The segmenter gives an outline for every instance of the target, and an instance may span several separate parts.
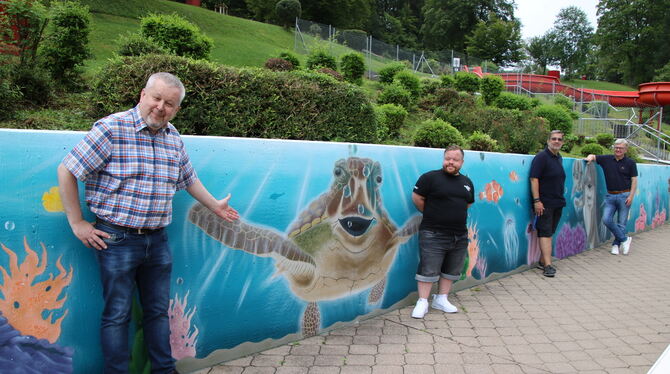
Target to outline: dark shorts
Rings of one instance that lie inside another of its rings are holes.
[[[420,259],[417,272],[415,279],[422,282],[436,282],[441,277],[451,280],[459,280],[467,253],[468,237],[467,232],[462,234],[444,233],[425,230],[419,230],[419,237]]]
[[[561,217],[563,207],[559,207],[557,208],[545,208],[544,213],[540,216],[537,217],[536,225],[537,235],[539,237],[552,237],[555,232]]]

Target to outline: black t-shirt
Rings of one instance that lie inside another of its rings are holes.
[[[605,176],[606,186],[608,191],[620,191],[630,189],[632,184],[632,177],[637,177],[638,175],[635,161],[625,156],[620,160],[617,161],[614,155],[596,155],[596,161],[602,168]]]
[[[566,201],[564,196],[566,175],[562,163],[562,158],[560,154],[554,155],[547,147],[536,155],[531,163],[530,174],[530,178],[537,178],[539,183],[539,197],[544,207],[551,208],[566,207]]]
[[[460,174],[456,176],[451,175],[440,169],[424,173],[418,180],[414,188],[414,192],[424,197],[425,201],[422,221],[420,225],[420,229],[457,233],[461,234],[467,232],[467,205],[474,202],[475,191],[472,182],[467,176]]]

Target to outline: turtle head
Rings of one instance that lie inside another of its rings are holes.
[[[382,181],[382,172],[380,163],[366,158],[350,157],[350,158],[338,160],[335,164],[333,171],[333,183],[331,187],[332,199],[328,207],[328,215],[337,219],[337,224],[344,235],[354,238],[362,237],[372,229],[382,217],[381,200],[379,193]]]

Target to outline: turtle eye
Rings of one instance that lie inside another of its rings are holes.
[[[334,174],[336,177],[340,177],[343,173],[343,171],[340,167],[336,167],[334,170]]]
[[[382,176],[381,175],[377,175],[375,179],[376,183],[381,184],[382,180]]]

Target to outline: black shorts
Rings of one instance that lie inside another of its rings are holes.
[[[444,233],[425,230],[419,230],[419,245],[420,259],[417,272],[415,279],[422,282],[434,282],[438,281],[440,277],[452,280],[459,280],[467,253],[468,236],[467,232],[462,234]]]
[[[555,232],[561,217],[563,207],[559,207],[557,208],[545,208],[544,212],[541,216],[537,216],[537,220],[535,225],[537,232],[537,237],[552,237]]]

